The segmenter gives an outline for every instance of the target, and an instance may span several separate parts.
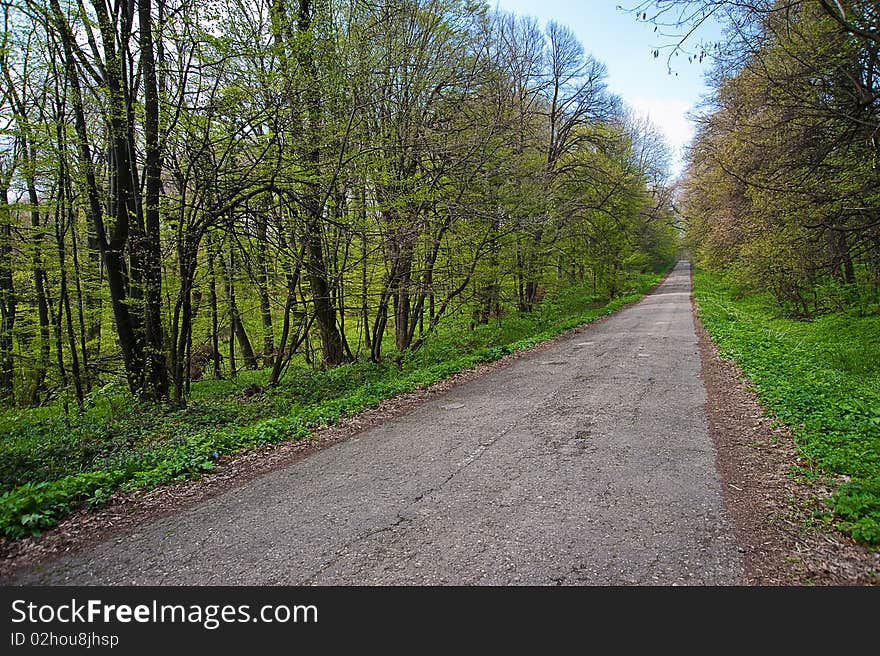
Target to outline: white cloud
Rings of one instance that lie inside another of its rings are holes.
[[[684,148],[690,141],[694,135],[694,124],[685,116],[693,107],[687,102],[682,100],[650,98],[639,98],[627,101],[636,114],[647,116],[651,121],[663,134],[670,148],[672,157],[671,166],[673,176],[677,176],[683,169]]]

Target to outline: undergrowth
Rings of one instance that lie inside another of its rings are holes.
[[[809,322],[780,318],[778,308],[767,295],[739,296],[733,286],[721,278],[697,270],[694,279],[700,318],[724,357],[734,360],[755,385],[761,403],[792,431],[800,453],[821,472],[836,482],[836,488],[827,503],[828,511],[826,518],[856,540],[875,546],[880,545],[880,316],[858,311],[827,314]]]
[[[194,383],[187,408],[136,403],[123,388],[109,385],[92,393],[81,413],[66,416],[59,406],[6,411],[0,419],[0,535],[13,539],[37,534],[55,525],[75,508],[107,504],[115,492],[154,488],[170,482],[195,478],[213,469],[220,457],[278,442],[313,438],[316,430],[352,416],[388,398],[429,385],[461,371],[535,345],[605,315],[638,298],[660,279],[658,275],[644,274],[629,294],[610,301],[599,299],[584,289],[571,289],[529,314],[511,314],[469,331],[463,319],[448,321],[417,351],[400,358],[398,363],[358,362],[326,370],[314,370],[301,363],[294,363],[278,387],[263,389],[269,371],[243,371],[233,380],[210,380]]]

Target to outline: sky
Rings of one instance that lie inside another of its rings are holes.
[[[703,80],[709,63],[688,63],[686,55],[672,58],[671,65],[674,72],[670,75],[665,52],[655,59],[652,51],[669,42],[655,33],[652,25],[637,21],[633,15],[617,9],[618,4],[633,7],[639,0],[489,0],[490,4],[502,10],[535,17],[543,25],[552,20],[573,30],[587,51],[606,65],[608,72],[607,83],[610,91],[618,95],[637,112],[648,116],[664,135],[672,153],[671,174],[676,178],[683,169],[683,149],[692,138],[694,127],[687,115],[709,91]]]

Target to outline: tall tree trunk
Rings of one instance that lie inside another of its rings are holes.
[[[331,300],[329,277],[323,254],[323,236],[321,228],[324,205],[319,182],[321,170],[321,156],[319,127],[323,119],[320,92],[320,81],[317,69],[315,47],[315,37],[312,28],[313,15],[312,0],[298,0],[297,29],[299,36],[295,49],[301,73],[305,99],[306,131],[306,164],[309,181],[306,185],[306,191],[303,204],[306,210],[305,225],[305,237],[307,244],[307,268],[310,288],[322,345],[322,361],[325,366],[335,366],[344,362],[346,358],[340,333],[337,326],[336,309]]]
[[[306,244],[306,272],[322,345],[322,359],[324,366],[335,366],[345,361],[343,342],[336,321],[336,310],[330,295],[331,287],[323,252],[324,247],[321,226],[323,220],[324,198],[320,187],[321,171],[321,134],[322,114],[321,91],[316,60],[315,36],[312,30],[313,14],[312,0],[295,0],[296,11],[288,12],[285,0],[272,0],[270,12],[273,38],[278,48],[281,69],[286,77],[287,97],[296,124],[300,127],[306,181],[301,199],[304,212],[304,237]],[[296,37],[289,16],[292,12],[295,16]]]
[[[39,207],[39,201],[33,176],[28,175],[27,182],[28,193],[31,206],[30,212],[31,226],[33,230],[32,249],[32,273],[35,289],[39,326],[39,344],[40,354],[35,370],[33,384],[30,395],[30,403],[37,403],[45,382],[45,377],[50,357],[50,321],[48,303],[44,281],[43,256],[42,252],[43,230],[41,223]]]
[[[230,259],[228,269],[223,265],[226,280],[227,298],[229,307],[230,327],[230,361],[234,368],[234,342],[236,338],[242,351],[242,355],[245,362],[245,366],[250,369],[259,369],[259,364],[242,321],[236,299],[235,279],[236,271],[235,246],[231,245],[229,255]]]
[[[108,125],[111,137],[110,157],[110,196],[108,204],[113,210],[116,219],[111,234],[107,231],[92,158],[76,56],[74,52],[74,38],[58,0],[50,0],[53,21],[61,39],[65,62],[65,74],[70,87],[70,105],[73,111],[80,167],[83,172],[87,198],[86,211],[95,228],[97,242],[103,258],[119,344],[122,352],[129,387],[133,394],[141,394],[143,366],[143,343],[139,318],[130,309],[127,286],[127,276],[123,252],[128,239],[134,189],[129,149],[129,131],[125,119],[127,113],[121,78],[122,71],[120,59],[115,49],[115,33],[104,4],[96,0],[93,4],[97,16],[105,55],[104,76],[109,95],[109,116]]]
[[[99,291],[103,283],[104,274],[103,269],[103,260],[99,243],[94,231],[94,226],[90,225],[87,231],[87,253],[88,273],[85,280],[86,286],[84,293],[83,306],[87,324],[86,337],[86,342],[94,342],[92,354],[96,357],[100,357],[101,352],[102,336],[103,299]]]
[[[363,326],[364,344],[366,350],[372,354],[372,348],[370,330],[369,310],[368,265],[368,243],[365,229],[361,235],[362,245],[361,292],[362,296],[361,301],[361,309]],[[365,217],[366,211],[365,204],[362,208],[362,220],[365,226]],[[362,195],[362,202],[364,200]]]
[[[56,359],[61,386],[65,393],[62,396],[63,409],[66,416],[69,412],[69,403],[67,395],[68,387],[67,373],[64,361],[62,324],[63,318],[63,313],[61,303],[59,303],[58,313],[53,312],[52,303],[47,303],[49,307],[49,311],[53,326],[56,345]]]
[[[219,344],[219,330],[218,301],[215,266],[214,268],[215,254],[213,249],[209,248],[208,255],[209,287],[209,299],[211,310],[211,317],[212,329],[211,334],[212,350],[211,357],[213,365],[214,375],[217,380],[222,379],[222,368]]]
[[[395,340],[397,348],[401,352],[407,349],[411,342],[411,335],[409,330],[411,305],[410,300],[410,291],[412,275],[413,255],[413,247],[408,241],[408,237],[404,237],[399,243],[395,244],[395,263],[393,269],[395,273],[392,284],[395,327]]]
[[[71,357],[71,372],[73,379],[76,398],[78,406],[82,407],[84,400],[83,388],[69,297],[66,262],[66,234],[73,224],[74,211],[66,194],[67,187],[67,174],[65,161],[61,157],[59,164],[58,204],[56,211],[55,231],[59,266],[59,292],[58,315],[56,319],[56,337],[59,366],[63,384],[66,386],[64,363],[62,348],[62,318],[66,316],[65,328]]]
[[[145,394],[144,375],[145,359],[142,314],[142,304],[129,301],[129,296],[136,301],[142,296],[142,234],[138,201],[139,186],[136,179],[137,171],[131,146],[133,137],[129,117],[129,109],[124,74],[124,56],[117,49],[117,31],[107,12],[106,5],[100,0],[93,0],[105,57],[104,74],[108,97],[108,124],[110,148],[109,185],[110,192],[108,202],[115,223],[110,239],[102,238],[103,222],[98,233],[103,252],[119,343],[122,350],[130,387],[137,396]],[[123,253],[130,236],[130,280]],[[126,35],[119,34],[120,42],[127,45]],[[131,8],[125,2],[120,7],[127,13]],[[127,25],[127,16],[122,16],[119,22]]]
[[[826,235],[828,251],[828,259],[829,267],[832,278],[839,281],[843,281],[843,275],[842,260],[840,250],[840,244],[837,233],[832,230],[827,230]]]
[[[0,402],[15,404],[14,383],[13,337],[16,318],[17,304],[13,275],[12,252],[12,230],[8,199],[9,177],[4,176],[0,190]]]
[[[386,285],[382,293],[373,322],[372,331],[372,335],[371,362],[380,363],[382,356],[382,344],[388,320],[388,306],[390,298],[390,293]]]
[[[263,366],[271,366],[274,360],[275,350],[273,325],[269,289],[269,261],[267,245],[267,214],[262,212],[257,215],[257,229],[256,240],[257,262],[256,278],[257,290],[260,302],[260,310],[263,333]]]
[[[159,141],[159,98],[151,19],[152,0],[138,0],[140,62],[144,97],[145,186],[144,213],[145,226],[143,274],[145,303],[145,337],[144,396],[154,400],[166,399],[169,393],[161,310],[161,294],[162,288],[160,238],[160,211],[159,207],[161,188],[162,156]]]
[[[843,280],[848,284],[852,284],[856,282],[853,262],[847,238],[847,234],[841,231],[837,233],[838,245],[838,250],[842,264],[843,270]]]
[[[180,404],[183,400],[189,380],[189,371],[188,350],[191,343],[194,314],[193,305],[193,288],[197,262],[198,240],[192,233],[181,230],[178,236],[178,269],[180,280],[180,288],[175,306],[172,333],[171,365],[174,387],[174,400]]]
[[[323,255],[323,244],[320,234],[320,224],[316,221],[311,221],[307,227],[305,238],[308,247],[307,252],[307,266],[309,282],[316,320],[318,325],[322,349],[322,361],[325,366],[335,366],[345,361],[345,355],[341,337],[336,322],[336,309],[332,302],[328,277]]]
[[[242,351],[242,355],[245,365],[248,369],[255,370],[259,368],[259,362],[248,336],[237,307],[234,303],[234,296],[233,298],[234,326],[235,333]]]
[[[89,357],[87,345],[88,340],[85,315],[86,299],[84,295],[82,280],[82,270],[80,265],[76,217],[78,213],[74,212],[71,217],[71,240],[74,280],[77,299],[77,316],[79,332],[80,350],[82,361],[81,375],[84,392],[91,392],[91,377],[89,371]]]

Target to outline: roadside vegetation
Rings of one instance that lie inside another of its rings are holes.
[[[265,386],[272,370],[243,371],[234,379],[200,381],[193,386],[189,403],[184,407],[138,401],[124,387],[108,385],[90,396],[81,413],[66,415],[58,403],[43,407],[8,410],[0,418],[0,490],[0,535],[13,539],[36,534],[56,524],[75,508],[103,506],[117,490],[149,489],[169,482],[196,478],[213,469],[220,458],[247,449],[290,440],[312,439],[316,430],[338,422],[395,395],[427,386],[455,373],[535,345],[605,315],[638,298],[660,280],[660,274],[643,274],[632,277],[620,296],[612,300],[595,295],[589,288],[572,287],[545,301],[532,313],[513,313],[471,330],[464,317],[449,320],[420,351],[377,364],[368,360],[320,370],[299,362],[278,387]]]
[[[697,271],[694,276],[694,292],[703,324],[721,350],[722,355],[735,361],[753,383],[762,404],[782,423],[791,429],[800,453],[814,467],[792,469],[791,475],[814,478],[820,475],[838,486],[826,504],[827,513],[818,518],[835,523],[843,532],[864,543],[880,546],[880,318],[875,307],[825,314],[809,322],[782,317],[778,305],[770,294],[741,294],[728,278]]]

